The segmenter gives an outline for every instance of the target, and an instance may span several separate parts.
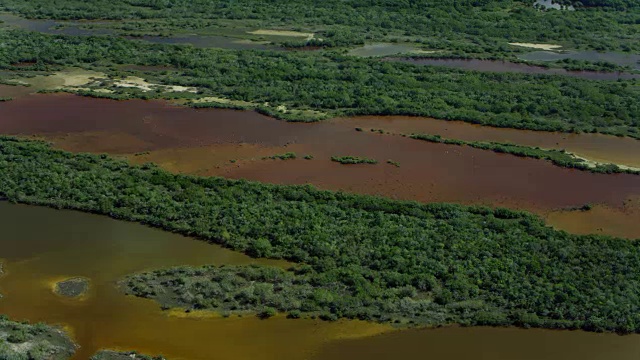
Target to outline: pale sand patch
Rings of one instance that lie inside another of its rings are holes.
[[[98,72],[89,70],[79,69],[64,70],[66,71],[56,72],[53,76],[59,77],[64,83],[60,86],[71,87],[83,86],[92,82],[97,78],[104,78],[106,74]]]
[[[599,162],[588,159],[577,155],[573,153],[569,153],[575,158],[583,160],[584,164],[592,168],[594,168],[599,165],[608,165],[613,163],[611,163]],[[633,167],[620,164],[614,164],[617,166],[621,169],[624,170],[636,171],[640,171],[640,168],[636,167]]]
[[[92,91],[95,91],[93,92],[102,93],[114,93],[114,91],[109,89],[96,89]]]
[[[31,85],[35,90],[47,90],[58,89],[66,87],[76,87],[85,86],[95,81],[95,79],[104,79],[106,74],[89,70],[79,69],[75,69],[69,69],[57,72],[51,75],[45,75],[22,79],[13,81],[18,83]]]
[[[92,91],[103,93],[113,93],[113,90],[104,88],[110,85],[123,88],[137,88],[143,91],[151,91],[158,89],[169,92],[186,92],[197,93],[197,88],[173,85],[166,85],[150,83],[143,78],[131,76],[117,80],[111,80],[104,73],[83,69],[73,68],[53,73],[55,74],[37,76],[36,77],[10,81],[32,86],[34,91],[43,90],[59,90]]]
[[[194,87],[188,87],[172,85],[165,85],[149,83],[144,79],[138,77],[130,76],[124,79],[120,80],[116,80],[112,83],[118,87],[132,88],[136,88],[140,89],[144,91],[152,91],[156,89],[154,88],[159,88],[166,91],[166,90],[176,92],[189,92],[196,93],[198,90]]]
[[[561,45],[547,44],[527,43],[509,43],[509,45],[511,45],[523,47],[532,48],[544,50],[552,50],[562,48],[562,46]]]
[[[24,81],[15,79],[8,79],[7,82],[11,84],[15,84],[25,86],[29,86],[30,84]]]
[[[253,106],[257,105],[254,103],[238,100],[233,100],[225,98],[215,97],[214,97],[208,96],[210,97],[205,97],[197,99],[192,100],[193,103],[206,103],[213,102],[227,104],[231,104],[241,106]]]
[[[258,29],[260,30],[249,31],[248,34],[259,35],[277,36],[300,37],[304,37],[310,40],[314,38],[314,33],[306,33],[295,31],[282,30],[278,30]]]

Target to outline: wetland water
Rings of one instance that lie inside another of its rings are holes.
[[[116,289],[116,282],[126,274],[142,270],[181,265],[266,263],[277,265],[283,262],[250,259],[246,256],[214,245],[136,224],[114,220],[96,215],[0,202],[0,221],[3,231],[0,241],[0,256],[4,259],[6,274],[0,278],[0,313],[14,318],[65,325],[81,347],[73,360],[86,360],[100,348],[132,349],[152,354],[162,353],[171,359],[198,360],[222,359],[304,359],[324,344],[334,339],[370,335],[389,330],[387,326],[354,321],[332,323],[309,320],[294,321],[278,317],[264,322],[253,316],[203,319],[170,316],[162,312],[154,301],[125,296]],[[62,298],[53,293],[51,284],[63,278],[81,276],[91,280],[90,292],[84,300]]]
[[[35,19],[28,19],[5,13],[0,15],[0,22],[13,27],[54,35],[85,36],[108,35],[114,35],[114,30],[107,28],[101,28],[96,26],[109,24],[105,21],[79,21],[75,22],[69,21],[62,21]],[[196,47],[207,48],[219,48],[239,50],[253,49],[260,50],[276,50],[280,49],[279,47],[263,43],[223,36],[207,35],[184,34],[175,36],[147,36],[133,37],[127,36],[125,38],[153,43],[172,44],[190,44]],[[87,25],[95,25],[90,27]]]
[[[520,56],[520,59],[531,61],[555,61],[565,59],[583,60],[593,62],[604,61],[616,64],[622,66],[628,66],[636,70],[640,70],[640,54],[627,53],[611,52],[583,51],[564,51],[560,52],[548,51],[534,51]]]
[[[419,329],[388,333],[371,337],[332,343],[323,348],[315,360],[335,359],[340,360],[356,359],[379,360],[405,359],[490,360],[628,360],[640,358],[640,335],[626,336],[589,333],[574,331],[554,331],[535,329],[491,328],[470,328],[450,327],[437,329]]]
[[[557,209],[601,203],[607,211],[590,223],[597,232],[640,239],[640,225],[637,214],[623,205],[629,198],[640,198],[640,176],[627,174],[605,175],[561,168],[544,161],[523,158],[465,147],[424,142],[397,136],[377,134],[369,131],[357,132],[353,127],[382,128],[391,132],[424,132],[468,140],[508,140],[529,145],[565,148],[587,157],[580,149],[590,149],[596,159],[638,161],[638,140],[584,134],[576,135],[512,131],[420,118],[368,118],[338,119],[313,124],[286,123],[253,112],[213,109],[193,109],[174,106],[158,101],[116,101],[61,94],[36,94],[0,104],[0,133],[45,138],[58,147],[75,152],[109,153],[124,156],[137,163],[154,162],[171,171],[207,175],[214,175],[283,184],[312,184],[325,189],[342,190],[409,200],[455,202],[469,204],[497,205],[530,210],[544,215]],[[330,161],[330,157],[343,155],[362,156],[379,160],[377,165],[343,165]],[[290,151],[297,152],[298,160],[261,160],[265,157]],[[567,216],[584,218],[586,213],[575,212],[555,219],[553,225],[564,229]],[[399,161],[400,167],[385,164],[387,160]],[[314,155],[314,160],[301,159],[305,154]],[[435,131],[441,126],[451,132]]]
[[[423,58],[419,59],[403,58],[389,58],[386,60],[419,65],[441,66],[469,70],[496,72],[509,72],[533,74],[562,75],[595,80],[640,79],[640,74],[633,74],[621,72],[578,71],[570,71],[558,68],[549,68],[505,61],[491,60],[467,59],[437,59]]]

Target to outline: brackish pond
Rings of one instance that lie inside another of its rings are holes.
[[[520,56],[520,59],[531,61],[555,61],[565,59],[583,60],[592,62],[603,61],[613,63],[622,66],[628,66],[636,70],[640,70],[640,55],[636,54],[615,52],[580,51],[565,51],[561,52],[545,51],[534,51]]]
[[[349,54],[355,56],[366,57],[387,56],[413,52],[418,49],[413,45],[409,44],[381,43],[374,43],[355,48],[349,51]]]
[[[108,24],[108,22],[92,21],[93,22],[81,21],[77,22],[34,19],[28,19],[6,13],[0,15],[0,22],[10,26],[37,32],[54,35],[84,36],[107,35],[115,34],[113,30],[108,28],[93,27]],[[158,36],[125,37],[128,38],[152,43],[173,44],[190,44],[196,47],[209,48],[219,48],[240,50],[253,49],[260,50],[273,49],[279,49],[277,46],[269,45],[262,42],[254,42],[247,40],[222,36],[186,34],[166,37]],[[88,27],[89,23],[94,26]]]
[[[422,58],[418,59],[404,58],[389,58],[388,61],[392,61],[403,62],[418,65],[422,65],[439,66],[469,70],[493,72],[508,72],[534,74],[561,75],[595,80],[640,79],[640,74],[633,74],[621,72],[580,71],[570,71],[558,68],[549,68],[505,61],[470,59],[440,59]]]

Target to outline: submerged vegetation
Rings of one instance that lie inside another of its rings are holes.
[[[42,71],[74,66],[92,67],[114,76],[122,75],[115,65],[126,64],[161,66],[173,69],[146,74],[147,80],[162,84],[197,88],[197,93],[185,92],[148,91],[126,88],[110,93],[82,90],[84,95],[103,96],[122,99],[136,97],[151,98],[156,97],[167,98],[178,97],[192,99],[212,97],[226,99],[229,105],[216,102],[198,103],[193,106],[237,106],[230,102],[252,103],[258,111],[287,120],[311,121],[331,116],[372,114],[426,116],[449,120],[459,120],[485,125],[523,129],[574,132],[593,132],[640,137],[640,85],[633,80],[617,81],[594,81],[567,77],[510,73],[487,73],[364,59],[334,53],[243,51],[200,49],[184,46],[146,44],[115,37],[70,37],[45,35],[20,31],[0,31],[0,68],[11,69],[11,64],[28,61],[35,62]]]
[[[103,155],[75,154],[51,149],[48,144],[5,137],[0,139],[0,196],[10,201],[81,210],[142,223],[215,242],[255,257],[282,258],[297,264],[289,271],[268,268],[236,267],[167,270],[134,277],[131,292],[151,297],[158,288],[166,289],[187,307],[250,309],[269,317],[277,310],[290,312],[291,317],[319,314],[325,319],[357,318],[383,322],[395,321],[437,325],[454,323],[574,328],[596,331],[640,332],[640,242],[595,235],[581,236],[551,229],[538,217],[524,212],[447,204],[424,204],[317,190],[309,186],[280,186],[217,178],[207,178],[167,173],[151,164],[136,166]],[[219,291],[235,295],[228,301]],[[185,290],[193,290],[192,296],[182,297]]]
[[[622,168],[615,164],[590,164],[585,160],[563,150],[549,149],[542,149],[538,147],[532,147],[508,143],[473,141],[467,141],[455,139],[449,139],[443,138],[439,135],[419,134],[411,134],[410,138],[426,141],[453,145],[468,146],[475,148],[514,155],[516,156],[547,160],[558,166],[588,171],[596,173],[623,173],[636,174],[640,175],[640,171],[626,168]]]
[[[12,321],[4,316],[0,315],[0,360],[68,360],[75,352],[75,345],[63,331],[46,325],[41,323],[33,324]]]

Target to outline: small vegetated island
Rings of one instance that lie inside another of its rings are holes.
[[[277,186],[243,181],[172,174],[151,165],[133,166],[105,155],[73,154],[52,149],[44,143],[5,137],[0,138],[0,196],[10,201],[81,210],[142,223],[215,242],[255,257],[283,258],[295,264],[286,270],[266,266],[184,267],[137,274],[124,279],[121,285],[129,294],[156,299],[165,306],[178,306],[187,309],[211,309],[223,312],[251,312],[267,317],[280,312],[292,317],[318,317],[328,320],[344,318],[421,325],[465,324],[470,325],[509,325],[590,330],[595,331],[640,332],[640,242],[595,235],[581,236],[551,229],[538,217],[524,212],[447,204],[425,204],[317,190],[309,186]]]
[[[378,162],[377,160],[364,157],[348,156],[334,156],[330,158],[332,161],[347,165],[352,164],[377,164]]]

